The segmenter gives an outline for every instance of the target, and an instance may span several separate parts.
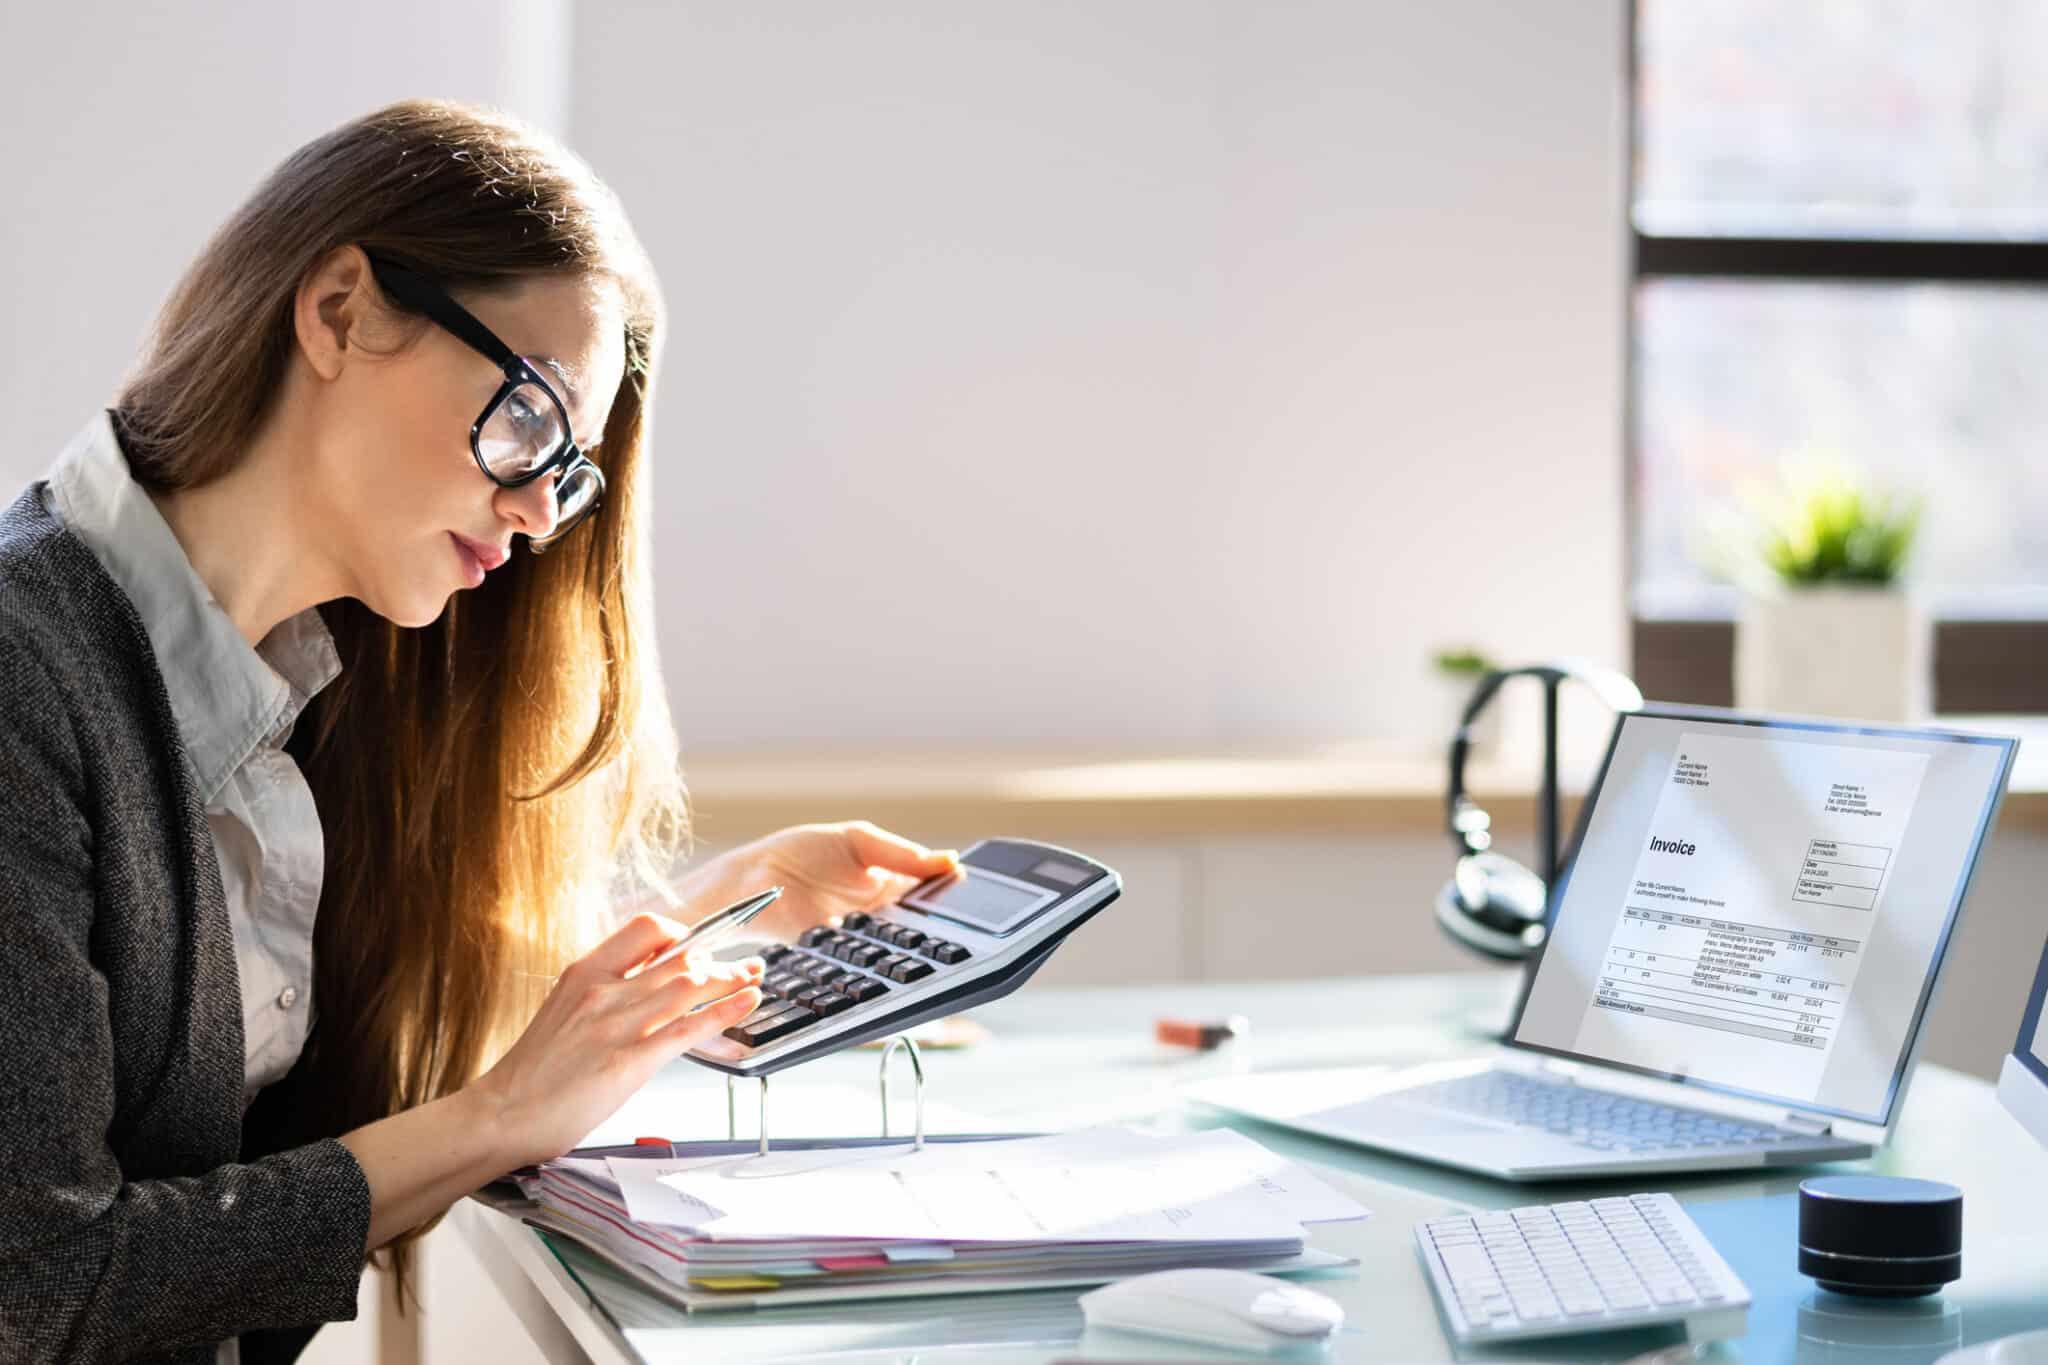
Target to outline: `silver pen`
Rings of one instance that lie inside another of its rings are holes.
[[[784,894],[783,886],[774,886],[705,917],[692,926],[676,944],[674,951],[705,948],[718,944],[751,922]]]

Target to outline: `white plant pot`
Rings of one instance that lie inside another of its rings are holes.
[[[1829,586],[1791,589],[1778,596],[1745,598],[1735,638],[1735,699],[1741,709],[1886,722],[1907,722],[1925,719],[1931,707],[1931,632],[1922,606],[1906,591],[1877,587]]]

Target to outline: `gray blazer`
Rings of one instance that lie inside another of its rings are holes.
[[[260,1097],[245,1133],[241,1108],[244,1043],[232,933],[209,830],[150,644],[133,606],[89,549],[45,511],[37,483],[0,514],[0,1057],[0,1360],[157,1360],[209,1365],[219,1341],[242,1336],[245,1363],[292,1359],[316,1323],[353,1318],[370,1212],[369,1187],[355,1158],[331,1136],[274,1151],[267,1134],[290,1132],[289,1078]]]

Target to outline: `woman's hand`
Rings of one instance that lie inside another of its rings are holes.
[[[485,1101],[516,1164],[532,1164],[561,1155],[612,1114],[662,1066],[683,1051],[716,1036],[758,1006],[763,965],[758,957],[722,964],[703,954],[678,954],[666,961],[654,961],[680,938],[685,926],[653,913],[640,913],[563,972],[525,1032],[496,1064],[470,1087]]]
[[[682,889],[692,903],[718,907],[776,884],[786,887],[784,896],[749,927],[763,936],[791,942],[807,928],[897,900],[919,882],[957,870],[958,854],[950,850],[935,851],[864,821],[793,826],[721,855],[684,881]]]

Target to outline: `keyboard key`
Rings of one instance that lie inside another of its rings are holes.
[[[811,1003],[811,1008],[822,1017],[829,1017],[850,1008],[854,1003],[853,999],[836,991],[830,991],[821,994],[816,1000]]]
[[[874,944],[863,944],[848,955],[847,959],[852,965],[865,969],[871,969],[882,960],[889,955],[886,949]]]
[[[921,931],[912,928],[904,927],[898,929],[892,941],[899,947],[908,950],[915,950],[924,942],[926,937]]]
[[[893,980],[906,983],[917,981],[933,973],[934,967],[930,963],[914,959],[908,959],[888,970],[887,975]]]
[[[811,1009],[796,1006],[786,1006],[771,1016],[751,1022],[744,1021],[725,1030],[724,1036],[747,1046],[759,1046],[776,1040],[798,1030],[818,1017]]]
[[[836,931],[826,926],[816,926],[804,931],[798,941],[802,947],[814,947],[831,939],[835,936]]]
[[[774,944],[763,949],[760,954],[765,964],[773,965],[794,950],[789,945],[783,944]]]
[[[882,996],[888,988],[883,982],[867,977],[859,977],[840,983],[838,989],[858,1004]]]
[[[954,965],[968,959],[971,955],[968,949],[959,944],[941,941],[935,945],[928,942],[924,950],[926,954],[943,965]]]
[[[843,922],[843,927],[849,930],[858,931],[866,928],[873,922],[873,917],[866,912],[857,911],[845,916]]]

